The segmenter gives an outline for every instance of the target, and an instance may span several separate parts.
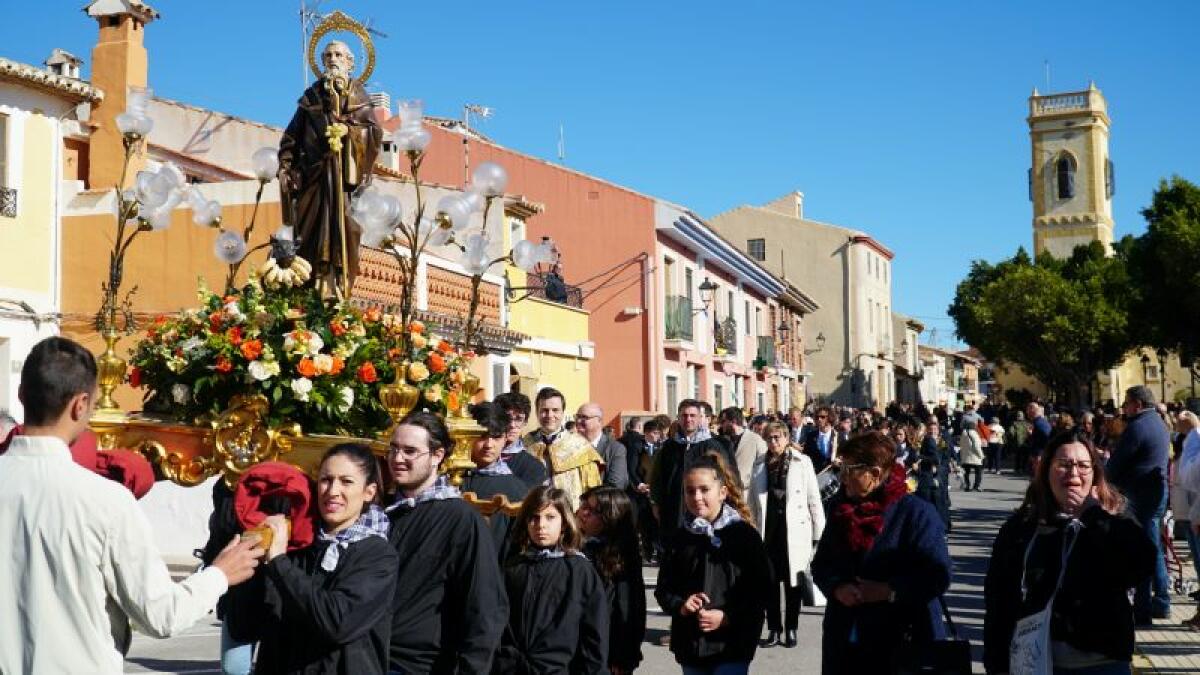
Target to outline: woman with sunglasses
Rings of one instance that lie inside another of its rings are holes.
[[[898,652],[904,647],[914,653],[944,635],[939,597],[949,585],[951,564],[941,519],[932,505],[908,493],[904,468],[895,462],[895,443],[884,434],[874,431],[854,437],[840,449],[842,487],[829,503],[829,518],[812,563],[813,580],[828,599],[823,622],[822,653],[823,674],[893,672]]]

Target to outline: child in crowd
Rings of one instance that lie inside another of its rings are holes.
[[[737,480],[718,456],[709,453],[693,463],[684,475],[684,506],[688,514],[686,527],[676,531],[667,547],[667,552],[661,567],[655,595],[664,611],[672,617],[670,646],[685,674],[746,674],[759,642],[767,604],[771,596],[771,569],[763,542],[750,522],[750,516],[737,486]]]
[[[509,601],[509,620],[494,662],[493,674],[561,673],[607,675],[609,614],[604,585],[591,564],[581,552],[582,536],[570,506],[570,496],[562,489],[539,486],[527,495],[514,525],[512,544],[514,552],[503,572]]]
[[[379,464],[368,447],[349,443],[332,447],[321,460],[315,499],[321,527],[313,545],[287,554],[288,526],[283,516],[269,516],[266,522],[273,532],[263,572],[263,601],[257,618],[259,644],[255,673],[386,673],[388,669],[388,644],[391,631],[391,599],[396,583],[397,555],[388,540],[388,519],[376,502],[382,486]]]
[[[608,663],[611,672],[615,675],[633,672],[642,661],[641,644],[645,636],[646,620],[645,588],[638,545],[637,528],[630,499],[623,490],[610,486],[600,486],[583,493],[577,515],[581,531],[585,538],[584,552],[594,565],[604,584],[609,601],[610,614]]]

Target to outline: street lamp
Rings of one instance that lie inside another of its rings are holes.
[[[906,337],[902,341],[897,350],[894,350],[893,354],[894,358],[899,358],[902,356],[907,354],[909,344]]]
[[[816,338],[815,337],[816,348],[809,350],[805,350],[805,355],[817,353],[823,350],[825,346],[826,342],[826,338],[823,334],[823,332],[819,332]]]
[[[1166,384],[1165,362],[1168,356],[1168,352],[1165,348],[1159,347],[1156,351],[1159,364],[1159,375],[1161,383],[1161,400],[1164,404],[1166,401]]]
[[[1143,353],[1140,358],[1143,370],[1143,383],[1144,385],[1148,384],[1148,367],[1150,362],[1150,358],[1147,354]]]
[[[712,303],[714,295],[719,286],[706,277],[704,281],[699,285],[700,297],[703,307],[693,310],[693,314],[703,312],[707,312]]]

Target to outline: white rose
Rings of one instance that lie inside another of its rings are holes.
[[[186,384],[178,383],[172,386],[171,391],[172,397],[175,403],[182,405],[187,403],[189,399],[190,391],[189,387]]]
[[[192,355],[198,350],[202,348],[205,343],[203,339],[197,336],[194,336],[181,343],[180,347],[184,352],[185,354]]]
[[[264,361],[260,359],[250,363],[248,368],[249,372],[256,380],[261,381],[268,379],[280,373],[280,367],[277,361]]]
[[[308,401],[310,393],[313,387],[311,380],[302,377],[302,378],[293,379],[291,383],[291,387],[297,400],[302,401]]]
[[[324,343],[319,334],[311,331],[307,333],[307,340],[306,344],[307,348],[307,354],[310,356],[314,356],[318,354],[324,346]]]
[[[343,401],[342,410],[348,410],[352,407],[355,398],[353,389],[347,386],[340,389],[340,394]]]
[[[318,354],[313,357],[314,365],[318,373],[329,373],[333,367],[333,357],[328,354]]]
[[[245,317],[236,301],[225,304],[224,312],[232,319],[241,322]]]

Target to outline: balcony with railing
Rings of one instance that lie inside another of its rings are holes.
[[[526,286],[522,289],[526,297],[533,297],[580,309],[583,309],[583,295],[581,287],[566,284],[561,277],[550,273],[544,273],[538,274],[532,273],[527,275]]]
[[[14,188],[10,188],[0,187],[0,216],[11,218],[15,218],[17,214],[18,198],[18,191]]]
[[[714,360],[723,361],[734,361],[737,355],[739,338],[737,321],[733,316],[729,316],[722,320],[715,321],[714,330]]]
[[[690,343],[693,339],[693,315],[691,299],[685,296],[677,296],[673,295],[665,297],[665,339],[669,342],[668,347],[679,347],[679,343],[685,342]]]
[[[776,344],[774,336],[759,336],[757,339],[757,349],[755,362],[754,364],[756,368],[774,367],[777,363],[776,358]]]

